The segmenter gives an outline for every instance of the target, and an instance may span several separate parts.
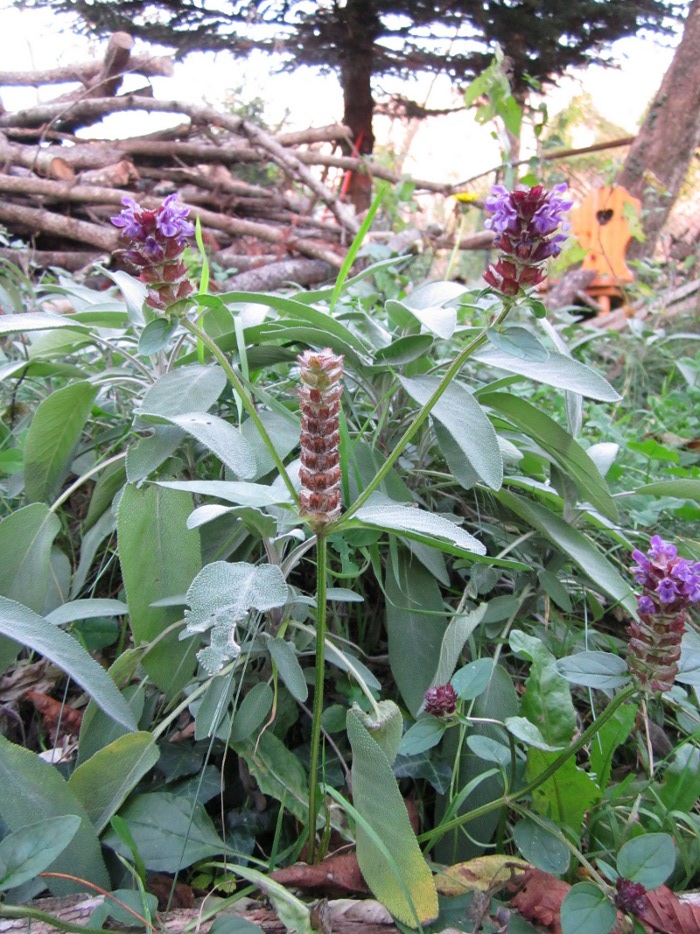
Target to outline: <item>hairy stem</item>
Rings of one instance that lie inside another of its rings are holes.
[[[309,783],[309,863],[314,863],[316,858],[316,824],[319,805],[318,800],[318,774],[321,737],[321,719],[323,711],[325,663],[325,649],[327,602],[326,596],[327,586],[327,543],[325,535],[319,531],[317,539],[317,602],[316,627],[315,682],[311,737]]]

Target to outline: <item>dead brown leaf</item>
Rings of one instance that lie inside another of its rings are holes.
[[[647,903],[643,916],[643,921],[650,925],[654,932],[661,934],[698,934],[700,930],[700,905],[685,901],[681,901],[677,895],[664,885],[647,893]]]
[[[42,715],[46,727],[53,742],[56,742],[58,731],[63,735],[67,734],[77,736],[80,731],[83,716],[82,712],[74,709],[64,702],[60,702],[41,692],[32,690],[27,692],[26,697],[31,700],[38,712]]]
[[[355,853],[345,853],[328,857],[318,864],[298,863],[271,873],[271,878],[282,884],[305,889],[312,889],[325,894],[336,894],[343,893],[362,894],[370,892],[361,874]]]

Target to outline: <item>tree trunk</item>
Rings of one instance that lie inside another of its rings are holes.
[[[373,123],[374,102],[371,84],[374,61],[373,47],[380,30],[380,25],[373,0],[349,0],[343,11],[343,22],[345,29],[344,53],[341,60],[340,76],[344,100],[344,123],[351,131],[352,146],[346,151],[353,155],[368,155],[372,153],[374,144]],[[371,177],[367,172],[351,172],[345,194],[349,202],[360,212],[370,207],[372,196]]]
[[[617,182],[642,200],[644,213],[643,222],[646,242],[633,242],[628,255],[638,258],[652,256],[661,229],[677,197],[692,158],[700,143],[700,0],[693,0],[687,15],[683,37],[637,137],[631,148]]]

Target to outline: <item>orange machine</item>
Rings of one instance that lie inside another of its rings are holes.
[[[633,274],[626,264],[625,256],[631,237],[628,223],[623,213],[626,204],[630,204],[638,214],[642,203],[621,186],[606,186],[591,191],[579,207],[572,210],[572,231],[584,249],[588,251],[581,268],[595,271],[596,275],[585,291],[598,303],[603,313],[610,312],[612,299],[622,299],[624,284],[633,281]]]

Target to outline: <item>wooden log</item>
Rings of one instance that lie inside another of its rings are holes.
[[[56,214],[44,209],[32,208],[0,201],[0,221],[18,226],[32,235],[40,232],[53,234],[71,240],[85,243],[111,253],[118,247],[116,230],[81,220]]]
[[[272,291],[286,284],[291,283],[302,286],[321,283],[331,278],[334,274],[334,268],[329,264],[319,260],[307,259],[286,259],[278,262],[267,263],[255,269],[239,273],[227,279],[225,285],[228,290],[245,291]]]
[[[40,268],[57,267],[70,272],[81,271],[97,262],[105,263],[109,261],[110,255],[105,252],[58,250],[53,251],[45,250],[0,248],[0,256],[21,268],[26,273],[31,272],[32,268]]]
[[[34,71],[0,71],[0,87],[18,87],[23,86],[36,88],[46,85],[79,82],[86,86],[99,74],[104,64],[96,60],[57,68]],[[130,56],[128,71],[147,77],[163,76],[171,78],[174,72],[173,59],[169,56],[154,56],[148,53],[144,53]]]

